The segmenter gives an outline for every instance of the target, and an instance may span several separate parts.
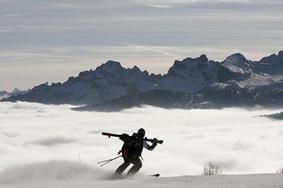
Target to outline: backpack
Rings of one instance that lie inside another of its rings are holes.
[[[125,159],[127,159],[135,157],[140,157],[143,149],[143,139],[139,139],[137,134],[135,132],[132,136],[128,136],[130,137],[126,140],[125,140],[121,150],[122,154],[122,157]]]

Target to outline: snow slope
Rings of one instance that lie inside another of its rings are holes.
[[[279,188],[283,186],[283,174],[269,174],[247,175],[228,175],[206,176],[187,176],[158,178],[141,175],[138,175],[129,179],[117,180],[110,179],[110,172],[106,172],[95,168],[86,164],[78,163],[67,161],[53,161],[51,162],[31,164],[16,168],[11,168],[0,175],[0,184],[1,188],[38,188],[36,187],[45,188],[79,188],[77,187],[90,188],[99,187],[99,188],[128,187],[142,188],[147,187],[161,188],[165,187],[192,188],[261,188]]]
[[[0,100],[4,99],[9,97],[11,95],[6,94],[2,94],[4,95],[0,95]]]
[[[10,96],[8,92],[4,91],[0,91],[0,100],[6,98],[8,98]]]

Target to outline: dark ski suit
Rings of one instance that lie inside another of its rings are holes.
[[[114,173],[119,175],[122,174],[125,169],[132,163],[134,166],[128,171],[127,175],[133,175],[137,172],[138,172],[141,167],[142,167],[142,163],[139,157],[141,157],[142,151],[144,147],[149,150],[153,150],[156,146],[157,145],[157,141],[152,144],[151,146],[145,141],[136,133],[135,132],[132,136],[126,135],[128,134],[123,134],[120,138],[124,143],[120,152],[122,152],[122,156],[124,160],[124,163],[118,167],[118,169]]]

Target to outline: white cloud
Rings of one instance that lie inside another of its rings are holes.
[[[172,5],[164,4],[147,4],[147,6],[156,8],[160,8],[164,9],[165,8],[166,9],[172,7]]]

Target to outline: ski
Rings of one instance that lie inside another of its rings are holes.
[[[108,180],[119,180],[126,179],[132,177],[132,176],[121,175],[120,173],[120,175],[114,174],[106,178]],[[155,173],[157,174],[147,175],[150,177],[160,177],[160,174],[159,173]]]
[[[161,174],[157,173],[155,174],[149,175],[155,177],[160,177],[160,175]]]

